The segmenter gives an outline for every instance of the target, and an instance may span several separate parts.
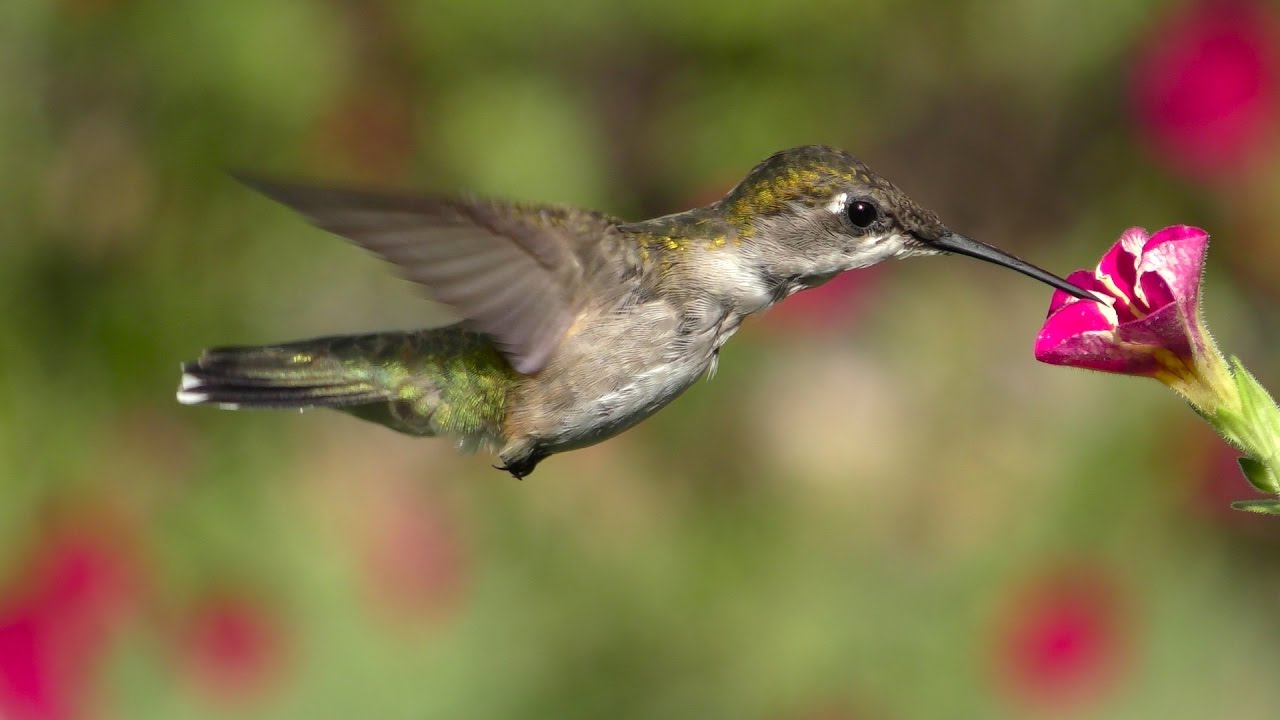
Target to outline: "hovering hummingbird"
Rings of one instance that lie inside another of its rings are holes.
[[[334,408],[413,436],[454,436],[462,449],[488,448],[498,453],[502,469],[521,479],[552,454],[595,444],[619,433],[656,412],[717,366],[719,350],[744,320],[800,290],[816,287],[840,273],[894,258],[949,253],[967,255],[1010,268],[1076,296],[1092,299],[1085,291],[1018,258],[949,230],[938,218],[845,151],[825,146],[805,146],[779,152],[760,163],[725,197],[705,207],[634,223],[583,209],[450,197],[371,193],[246,179],[246,184],[295,209],[320,228],[349,239],[388,260],[432,298],[457,310],[463,322],[440,328],[328,337],[268,346],[214,348],[183,366],[178,402],[227,408]]]

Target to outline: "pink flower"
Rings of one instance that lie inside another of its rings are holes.
[[[450,616],[460,603],[466,586],[468,562],[463,538],[446,513],[438,507],[404,488],[393,488],[387,500],[393,500],[373,514],[372,523],[362,538],[361,568],[371,600],[400,619],[424,618],[430,620],[443,620]]]
[[[1172,460],[1172,466],[1185,473],[1186,486],[1182,490],[1187,512],[1197,520],[1218,525],[1217,530],[1264,545],[1271,550],[1280,549],[1280,526],[1274,518],[1254,513],[1244,513],[1231,509],[1230,503],[1242,495],[1241,469],[1238,463],[1239,450],[1222,442],[1202,424],[1196,423],[1176,433],[1172,439],[1178,453]],[[1164,465],[1170,465],[1169,446],[1161,446],[1155,450],[1162,456],[1156,462]]]
[[[38,546],[0,598],[0,717],[18,720],[67,720],[87,716],[95,679],[117,628],[133,609],[138,597],[139,575],[137,565],[117,534],[94,526],[94,518],[74,517],[71,522],[43,530],[36,539]]]
[[[1276,18],[1262,4],[1246,0],[1230,0],[1214,2],[1198,2],[1175,13],[1153,31],[1137,59],[1132,78],[1132,103],[1136,117],[1152,148],[1173,167],[1189,174],[1202,176],[1238,172],[1261,156],[1262,145],[1275,139],[1275,129],[1280,123],[1280,32]]]
[[[879,265],[868,268],[842,273],[821,286],[796,293],[774,307],[761,320],[766,327],[788,330],[819,332],[828,331],[837,327],[848,327],[867,306],[867,300],[874,294],[873,290],[879,279]]]
[[[1097,300],[1081,300],[1060,291],[1052,297],[1049,314],[1035,343],[1035,357],[1042,362],[1155,378],[1180,394],[1224,439],[1243,453],[1237,464],[1251,485],[1266,494],[1280,496],[1280,405],[1235,356],[1228,362],[1201,324],[1198,290],[1209,237],[1202,229],[1175,225],[1150,236],[1141,228],[1128,229],[1091,272],[1078,271],[1068,276],[1068,281],[1094,294]],[[1280,498],[1235,501],[1232,508],[1280,516]]]
[[[182,652],[191,678],[210,700],[225,704],[243,704],[262,697],[273,685],[284,665],[285,637],[274,614],[265,606],[251,597],[232,591],[217,591],[200,600],[190,609],[182,639]]]
[[[1001,623],[996,646],[995,667],[999,681],[1015,700],[1033,706],[1059,709],[1094,701],[1107,691],[1119,675],[1128,651],[1128,638],[1125,632],[1123,606],[1116,588],[1110,578],[1096,568],[1064,566],[1034,579],[1018,589],[1006,607],[1001,608]]]
[[[1222,404],[1217,385],[1206,381],[1227,371],[1222,357],[1203,329],[1199,315],[1199,288],[1209,235],[1202,230],[1187,226],[1172,226],[1149,236],[1142,228],[1128,229],[1104,256],[1093,271],[1076,271],[1067,280],[1096,294],[1107,302],[1082,301],[1061,291],[1054,291],[1048,316],[1035,343],[1035,357],[1044,363],[1156,378],[1176,389],[1201,410],[1211,410]]]

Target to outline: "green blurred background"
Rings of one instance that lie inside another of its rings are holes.
[[[621,438],[548,460],[522,484],[439,441],[417,441],[335,413],[228,413],[174,403],[179,364],[207,346],[431,324],[447,319],[373,259],[231,182],[225,169],[570,203],[638,219],[713,200],[773,150],[820,141],[848,148],[960,230],[1063,273],[1092,264],[1128,225],[1200,224],[1214,234],[1206,281],[1208,324],[1270,387],[1280,386],[1275,307],[1280,286],[1277,22],[1269,4],[1127,0],[1029,2],[555,2],[11,0],[0,4],[0,601],[0,718],[781,718],[1266,718],[1280,708],[1280,522],[1229,512],[1226,502],[1251,495],[1228,450],[1159,384],[1037,365],[1030,353],[1050,292],[1022,277],[963,258],[913,260],[853,273],[747,324],[723,353],[720,373]]]

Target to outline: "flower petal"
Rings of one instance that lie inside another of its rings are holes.
[[[1169,285],[1160,274],[1153,272],[1144,272],[1139,275],[1138,291],[1148,312],[1158,311],[1174,303],[1176,299]]]
[[[1186,312],[1194,313],[1198,300],[1198,293],[1209,236],[1201,229],[1189,226],[1172,226],[1159,231],[1146,242],[1138,267],[1139,276],[1149,273],[1154,273],[1163,279],[1171,296],[1178,299]],[[1151,302],[1150,309],[1154,311],[1160,307],[1153,298],[1148,298]]]
[[[1114,334],[1116,320],[1114,310],[1100,303],[1080,302],[1066,305],[1047,319],[1036,341],[1034,350],[1036,359],[1049,364],[1078,367],[1108,372],[1139,375],[1152,374],[1159,368],[1153,356],[1153,348],[1134,346],[1118,342]]]
[[[1103,257],[1096,268],[1096,274],[1099,280],[1109,288],[1109,292],[1116,295],[1121,299],[1128,299],[1134,297],[1138,259],[1149,237],[1144,228],[1135,227],[1124,232],[1121,237],[1108,251]]]
[[[1116,332],[1116,340],[1125,343],[1145,345],[1166,350],[1181,359],[1189,366],[1193,363],[1192,341],[1190,337],[1192,330],[1177,304],[1169,304],[1139,320],[1121,323]]]
[[[1055,344],[1063,338],[1087,332],[1098,331],[1113,332],[1117,326],[1115,314],[1110,308],[1100,303],[1081,302],[1066,305],[1047,319],[1036,344],[1047,339]]]
[[[1057,364],[1071,364],[1067,362],[1057,362],[1045,358],[1056,357],[1063,345],[1073,339],[1088,333],[1102,333],[1111,334],[1116,328],[1114,313],[1108,308],[1098,303],[1072,303],[1062,307],[1047,318],[1037,338],[1034,349],[1036,358],[1042,361]]]

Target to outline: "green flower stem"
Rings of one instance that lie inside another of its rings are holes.
[[[1221,380],[1234,386],[1222,396],[1231,397],[1233,401],[1223,404],[1204,416],[1226,440],[1246,454],[1239,461],[1242,471],[1253,486],[1262,492],[1280,496],[1280,411],[1271,395],[1243,365],[1237,358],[1231,357],[1229,370]],[[1231,507],[1242,510],[1270,514],[1280,514],[1280,499],[1236,501]]]

